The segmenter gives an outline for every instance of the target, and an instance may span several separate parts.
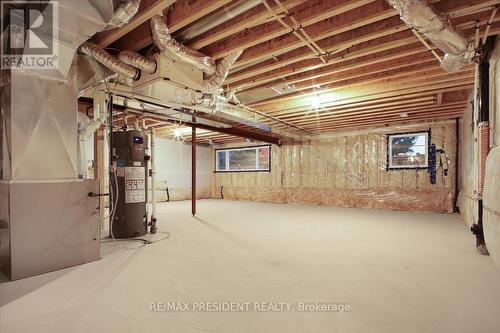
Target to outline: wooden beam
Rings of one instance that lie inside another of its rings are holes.
[[[253,107],[259,106],[259,110],[264,112],[269,109],[263,106],[270,103],[272,109],[286,109],[296,107],[300,105],[305,107],[311,105],[310,96],[321,96],[326,105],[331,101],[337,99],[344,99],[389,93],[397,94],[406,90],[410,91],[413,89],[417,91],[422,88],[424,91],[426,86],[436,86],[436,82],[430,82],[430,80],[420,83],[412,83],[410,78],[400,80],[403,75],[404,70],[396,70],[392,75],[400,77],[397,83],[389,81],[384,83],[384,73],[377,74],[372,78],[359,78],[352,81],[348,80],[324,86],[320,89],[308,89],[301,92],[273,98],[259,102],[249,104]],[[473,83],[468,76],[465,81],[458,81],[445,72],[435,72],[436,75],[445,75],[445,81],[439,83],[439,85],[448,86],[451,84],[460,85]],[[386,73],[387,76],[392,74]],[[273,107],[274,104],[278,107]]]
[[[153,16],[163,11],[176,2],[178,0],[142,0],[137,14],[125,26],[101,32],[95,35],[92,39],[93,42],[104,48],[108,46],[146,22]]]
[[[270,22],[270,23],[245,30],[230,37],[224,40],[205,47],[200,50],[202,53],[207,54],[217,59],[225,56],[237,50],[251,47],[266,41],[290,32],[277,22]],[[313,5],[306,3],[290,10],[290,14],[304,27],[311,26],[311,30],[319,24],[325,25],[325,23],[329,17],[341,17],[350,13],[353,9],[362,8],[369,3],[374,2],[374,0],[331,0],[318,2]],[[296,38],[293,34],[288,34],[282,38],[287,39],[293,42],[297,46],[303,46],[302,42]],[[241,57],[245,57],[245,52]],[[310,29],[306,30],[309,34]]]
[[[443,93],[439,93],[438,95],[437,93],[437,104],[440,105],[442,104],[443,100]]]
[[[323,67],[332,67],[334,63],[345,61],[344,57],[336,56],[327,56],[328,64],[325,65],[317,61],[317,59],[311,59],[310,55],[305,48],[300,48],[293,51],[264,62],[241,71],[234,72],[227,78],[226,82],[232,89],[239,88],[247,81],[255,82],[259,78],[254,76],[261,74],[264,78],[272,75],[276,79],[283,77],[282,73],[292,74]],[[395,30],[391,28],[382,30],[382,31],[375,28],[370,28],[371,25],[358,29],[361,30],[367,30],[367,33],[357,41],[352,39],[351,33],[343,33],[338,40],[343,39],[348,43],[351,48],[356,45],[361,43],[361,39],[365,42],[374,39],[383,37],[394,34]],[[317,44],[328,51],[335,47],[340,45],[335,41],[328,43],[320,42]],[[395,32],[403,31],[408,29],[401,29]],[[406,37],[412,37],[408,33]],[[401,27],[400,23],[397,27]]]
[[[420,55],[416,55],[413,57],[406,57],[400,61],[389,61],[374,65],[359,67],[355,69],[334,73],[312,78],[306,78],[302,81],[294,82],[296,91],[306,90],[319,85],[322,86],[347,80],[352,82],[354,79],[373,78],[377,75],[392,72],[407,72],[411,76],[411,68],[440,69],[435,63],[434,59],[430,58],[428,53],[423,53]]]
[[[270,14],[263,4],[260,4],[244,13],[239,15],[191,40],[187,44],[188,46],[197,50],[203,47],[224,39],[230,36],[269,21],[274,20],[270,15]],[[308,0],[286,0],[281,2],[288,8],[293,8],[307,1]],[[271,6],[276,13],[280,14],[284,13],[282,7],[274,3]]]
[[[312,111],[304,108],[280,111],[268,112],[268,113],[273,115],[282,119],[294,118],[298,116],[304,117],[304,115],[313,114],[316,116],[320,116],[324,114],[334,114],[338,112],[350,112],[350,110],[362,111],[367,110],[376,110],[380,108],[389,108],[398,107],[401,105],[415,105],[436,104],[436,99],[434,94],[424,96],[420,96],[415,98],[386,99],[354,103],[331,107],[327,107]]]
[[[172,33],[186,26],[226,5],[232,1],[230,0],[178,0],[163,14],[167,16],[169,28]],[[146,21],[140,25],[134,30],[124,36],[111,45],[118,50],[129,50],[138,51],[151,44],[152,44],[152,40],[149,21]],[[159,14],[160,12],[155,13]]]
[[[351,122],[324,127],[315,130],[319,133],[330,132],[338,130],[353,128],[359,129],[367,127],[374,128],[372,127],[379,126],[388,125],[398,123],[412,123],[416,121],[427,120],[432,120],[453,118],[460,117],[463,113],[464,109],[455,109],[457,110],[452,110],[441,113],[436,113],[433,115],[429,115],[411,116],[407,118],[395,117],[390,118],[381,120],[373,121],[364,121],[357,123],[353,123]],[[315,129],[312,126],[311,129]]]
[[[347,31],[322,40],[318,42],[320,46],[328,51],[342,50],[350,47],[349,53],[352,53],[352,47],[370,40],[393,34],[408,29],[405,25],[401,23],[398,17],[393,17],[382,21],[378,21],[369,25],[364,25],[357,29]],[[226,82],[230,84],[235,82],[252,76],[285,66],[295,62],[311,58],[309,53],[304,47],[285,54],[276,56],[277,61],[273,60],[265,60],[262,64],[258,64],[237,72],[230,75]],[[448,15],[452,14],[456,15],[455,10],[462,8],[459,6],[463,1],[456,2],[448,0],[443,2],[443,8]],[[318,68],[324,65],[319,62],[315,62],[313,58],[308,66],[316,65]],[[239,64],[244,64],[245,55],[251,51],[249,49],[239,60]],[[410,33],[408,41],[412,40],[416,42],[416,38]],[[393,36],[393,41],[399,37]],[[231,89],[234,89],[234,85],[231,85]],[[477,5],[478,1],[474,1]]]
[[[420,94],[427,94],[436,93],[439,91],[448,91],[469,89],[472,85],[472,82],[463,81],[463,79],[458,80],[449,80],[445,82],[433,83],[426,83],[409,87],[396,87],[392,86],[385,89],[377,85],[362,87],[355,89],[326,90],[322,93],[327,94],[327,100],[324,104],[325,107],[351,102],[371,100],[405,95],[410,96],[414,96]],[[275,110],[279,109],[284,110],[296,107],[311,105],[308,101],[304,101],[303,98],[312,94],[303,94],[305,95],[293,97],[295,100],[280,101],[279,103],[265,103],[269,105],[265,109],[262,104],[258,109],[265,112],[269,109]]]
[[[435,100],[430,100],[423,102],[398,104],[388,107],[383,104],[379,105],[374,105],[369,108],[359,108],[330,111],[325,111],[321,113],[316,113],[313,111],[306,113],[293,115],[293,117],[286,117],[289,121],[293,121],[297,123],[306,123],[311,120],[315,120],[315,121],[332,119],[338,117],[346,115],[350,115],[354,116],[360,114],[372,114],[380,112],[391,111],[399,111],[402,109],[413,109],[415,108],[424,109],[427,107],[435,107],[436,105]]]
[[[383,1],[377,1],[346,12],[315,24],[305,29],[314,41],[318,41],[322,39],[373,23],[396,15],[395,10]],[[302,43],[291,34],[287,34],[277,39],[273,39],[260,44],[246,50],[238,60],[235,65],[236,67],[272,58],[272,56],[277,56],[301,47]],[[231,49],[238,43],[231,38],[225,43],[207,48],[208,52],[219,53],[224,48]],[[302,21],[298,16],[297,18],[301,23]],[[323,1],[324,3],[329,1]]]
[[[232,135],[244,138],[248,138],[272,144],[281,145],[282,141],[281,138],[274,136],[260,133],[245,129],[235,128],[237,127],[223,128],[216,128],[209,126],[201,124],[196,124],[197,128],[207,129],[218,132]]]
[[[382,109],[377,111],[361,113],[354,112],[347,114],[331,116],[332,117],[322,117],[317,119],[313,119],[297,121],[297,123],[309,128],[310,126],[315,124],[318,126],[326,126],[331,123],[346,121],[354,122],[358,120],[371,120],[379,117],[394,116],[399,116],[403,113],[413,114],[411,115],[425,114],[436,111],[441,111],[459,109],[465,109],[467,103],[465,101],[460,103],[451,103],[448,105],[440,105],[442,106],[433,105],[419,108],[411,107],[406,108],[403,106],[398,109],[392,110],[386,110]]]

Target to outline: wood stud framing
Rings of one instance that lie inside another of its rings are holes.
[[[444,55],[416,31],[410,31],[385,0],[267,0],[249,10],[186,42],[189,46],[217,60],[239,49],[245,50],[225,82],[225,89],[236,91],[238,97],[250,107],[283,121],[283,125],[274,122],[273,127],[286,130],[287,123],[318,134],[353,128],[380,126],[396,123],[460,117],[466,106],[466,100],[473,83],[473,66],[469,65],[457,73],[449,74],[440,69],[438,60]],[[125,27],[103,32],[93,37],[94,41],[104,47],[121,50],[143,50],[152,44],[148,20],[155,14],[162,13],[167,16],[171,32],[180,31],[202,18],[237,2],[229,0],[143,0],[138,15]],[[500,19],[497,10],[500,0],[430,0],[431,5],[446,15],[457,29],[473,42],[477,37],[500,34]],[[217,143],[234,142],[242,139],[230,134],[199,130],[198,143]],[[286,95],[272,95],[271,87],[287,85],[295,91]],[[171,124],[157,122],[158,135],[168,137],[172,131]],[[319,107],[313,108],[311,101],[316,98],[320,99]]]

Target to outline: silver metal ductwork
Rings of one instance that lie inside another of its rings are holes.
[[[97,45],[89,42],[86,42],[80,46],[80,51],[85,54],[92,57],[106,67],[113,71],[113,72],[134,80],[138,79],[140,75],[140,71],[136,68],[121,61]]]
[[[141,0],[123,0],[116,8],[112,20],[108,24],[108,28],[121,27],[128,23],[138,12]]]
[[[204,92],[212,93],[221,87],[227,76],[230,69],[242,53],[242,50],[235,52],[216,62],[213,58],[206,56],[199,52],[183,45],[173,38],[169,31],[165,18],[159,15],[155,15],[151,20],[151,27],[153,39],[156,46],[162,51],[173,55],[182,61],[190,64],[203,71],[207,76],[203,83],[203,88]]]
[[[152,37],[155,44],[162,52],[169,52],[181,60],[188,63],[201,70],[208,75],[213,75],[216,71],[216,66],[215,62],[212,58],[207,56],[180,43],[172,37],[166,22],[165,18],[159,15],[156,15],[151,18],[151,27]]]
[[[175,34],[175,38],[179,41],[183,42],[189,40],[198,36],[205,32],[206,32],[251,9],[263,3],[261,0],[241,0],[222,9],[222,10],[204,18],[178,33]]]
[[[204,82],[205,92],[214,92],[222,86],[228,74],[230,69],[240,56],[244,50],[241,50],[229,55],[222,59],[217,62],[216,68],[216,72],[212,75],[205,79]]]
[[[425,0],[385,0],[398,11],[403,21],[412,29],[428,38],[431,42],[445,53],[445,57],[442,59],[441,64],[444,69],[449,72],[454,72],[459,70],[464,66],[470,63],[475,54],[474,45],[468,42],[466,38],[459,33],[454,28],[444,17],[433,10]]]
[[[157,63],[153,60],[145,57],[135,52],[126,50],[121,52],[117,58],[124,63],[135,67],[141,70],[141,71],[145,71],[151,74],[155,73],[157,67]]]

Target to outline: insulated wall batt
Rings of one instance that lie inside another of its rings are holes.
[[[460,190],[458,204],[461,216],[467,226],[471,226],[478,222],[478,212],[477,201],[474,194],[477,188],[477,163],[478,158],[477,141],[477,130],[475,122],[478,116],[474,111],[474,93],[470,94],[468,106],[464,113],[460,123],[460,136],[459,187]],[[500,41],[497,40],[496,45],[491,55],[490,61],[490,103],[489,101],[490,146],[492,150],[500,144],[500,100],[499,96],[500,78]],[[491,179],[485,179],[485,183],[491,182]],[[483,197],[487,200],[486,196],[491,194],[485,193]]]
[[[484,195],[484,209],[483,213],[484,219],[484,232],[487,248],[496,264],[497,268],[500,268],[500,200],[498,199],[500,196],[500,147],[496,147],[490,151],[487,160]]]
[[[272,165],[270,173],[235,172],[225,173],[215,173],[212,182],[212,197],[221,198],[221,186],[224,198],[284,203],[298,203],[347,207],[377,208],[396,210],[411,210],[445,212],[452,212],[455,189],[455,157],[456,137],[454,121],[444,121],[418,125],[390,127],[376,130],[340,133],[323,139],[278,147],[272,146]],[[386,145],[386,134],[423,131],[431,130],[431,140],[437,147],[445,150],[450,163],[449,175],[445,177],[442,172],[438,171],[437,181],[434,185],[430,183],[428,170],[424,169],[394,170],[386,171],[387,150]]]
[[[460,158],[459,165],[459,188],[458,205],[460,214],[466,225],[470,227],[477,222],[477,213],[478,211],[477,202],[474,198],[474,193],[476,189],[477,174],[475,165],[476,165],[477,150],[476,145],[474,128],[474,124],[472,119],[473,115],[473,98],[471,97],[463,117],[460,122],[460,145],[459,143],[460,150],[459,154]]]

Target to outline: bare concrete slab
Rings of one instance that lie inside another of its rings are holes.
[[[456,215],[272,204],[237,201],[201,200],[197,219],[190,216],[189,202],[164,203],[158,207],[160,230],[172,233],[168,239],[142,247],[140,242],[104,243],[102,247],[103,259],[97,262],[18,281],[0,283],[0,332],[305,332],[498,332],[500,325],[500,273],[496,271],[491,258],[475,254],[474,238]],[[240,306],[239,311],[220,311],[227,306]],[[316,307],[316,303],[330,307],[326,311]],[[304,304],[313,305],[308,311],[301,311]],[[166,234],[157,234],[154,239],[161,239]],[[247,302],[248,308],[240,309]]]

